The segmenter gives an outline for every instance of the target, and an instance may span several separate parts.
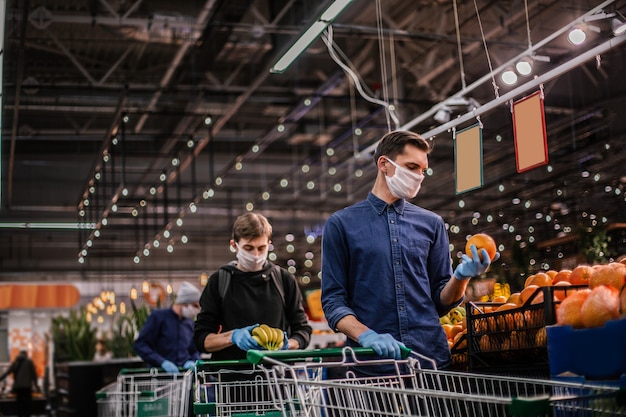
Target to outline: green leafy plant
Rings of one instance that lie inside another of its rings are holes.
[[[120,358],[131,357],[135,355],[133,344],[138,334],[145,323],[150,313],[149,307],[145,304],[137,307],[133,300],[131,300],[132,312],[129,314],[119,316],[114,325],[111,338],[108,344],[114,358]]]
[[[586,260],[589,264],[600,263],[605,263],[608,261],[609,251],[609,243],[611,239],[603,228],[598,228],[594,229],[588,226],[588,228],[579,228],[579,251],[584,255]]]
[[[51,327],[55,351],[55,360],[58,362],[69,361],[92,360],[95,354],[95,349],[97,338],[97,332],[87,320],[86,310],[82,309],[80,310],[71,310],[68,317],[60,316],[52,318]]]

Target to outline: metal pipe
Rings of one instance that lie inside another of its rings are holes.
[[[147,111],[153,111],[161,95],[164,88],[168,86],[175,72],[182,61],[188,50],[196,41],[197,39],[192,36],[186,39],[178,50],[173,60],[169,66],[161,80],[159,89],[153,95],[147,107]],[[211,12],[217,2],[216,0],[207,0],[201,12],[196,21],[196,27],[204,28],[207,24],[211,14]],[[134,131],[136,133],[140,132],[150,113],[146,113],[141,116],[136,125]]]
[[[602,44],[590,50],[530,81],[522,85],[478,108],[436,128],[422,134],[426,138],[432,137],[465,122],[475,118],[480,115],[489,111],[502,104],[507,102],[540,85],[570,71],[585,62],[594,59],[598,55],[608,51],[616,47],[626,41],[626,36],[613,38]]]
[[[588,17],[601,11],[607,6],[615,2],[615,0],[607,0],[576,19],[516,56],[452,96],[430,108],[430,109],[411,120],[398,129],[409,130],[416,125],[434,115],[438,110],[446,105],[447,100],[463,97],[475,89],[484,84],[492,79],[494,75],[518,61],[522,57],[530,55],[535,51],[567,32],[575,25],[582,22]],[[463,116],[445,124],[446,128],[442,132],[474,117],[486,112],[485,105],[473,111],[468,117]],[[566,64],[562,65],[547,73],[551,74],[556,70],[560,69],[566,66],[567,69],[556,73],[554,77],[562,74],[570,70],[581,63],[587,61],[589,58],[582,60],[581,56],[587,56],[586,53],[570,61]],[[514,90],[518,95],[532,88],[542,83],[535,84],[534,80],[519,87]],[[363,150],[360,154],[366,154],[373,153],[378,145],[378,141]],[[601,52],[596,52],[599,47],[604,52],[617,45],[617,44],[607,49],[602,49],[602,45],[591,50],[592,57]],[[427,137],[432,136],[431,132],[435,131],[440,132],[438,128],[424,134]],[[571,62],[576,62],[574,66],[567,66]],[[523,90],[522,87],[528,87]]]

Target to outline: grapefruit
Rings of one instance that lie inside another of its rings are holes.
[[[534,274],[529,276],[526,279],[523,287],[525,288],[532,283],[532,279],[533,280],[535,276]]]
[[[589,288],[594,288],[603,285],[611,286],[619,290],[624,285],[624,281],[626,274],[626,265],[618,263],[613,263],[606,265],[602,265],[594,269],[589,278]]]
[[[554,297],[559,301],[563,301],[566,298],[568,293],[566,289],[553,288]],[[572,285],[567,281],[560,281],[556,283],[553,285],[556,287],[568,287]]]
[[[450,335],[449,339],[454,340],[456,335],[462,332],[463,332],[463,326],[460,324],[454,324],[450,330]]]
[[[612,320],[619,317],[619,291],[614,287],[605,285],[601,285],[591,290],[588,296],[582,305],[581,312],[581,317],[583,325],[588,328],[595,327],[602,327],[608,320]]]
[[[593,267],[586,265],[582,264],[584,265],[579,265],[575,267],[572,271],[570,275],[569,280],[572,285],[588,285],[590,276],[593,271]]]
[[[552,278],[546,273],[540,272],[536,274],[535,274],[531,280],[530,279],[529,285],[536,285],[540,287],[553,285],[552,284]]]
[[[465,251],[467,255],[471,257],[472,255],[470,247],[473,243],[476,247],[480,258],[482,261],[482,253],[481,249],[485,249],[489,256],[491,261],[494,261],[497,251],[495,241],[488,235],[483,233],[479,233],[470,237],[466,244]]]
[[[555,277],[558,273],[558,271],[554,270],[550,270],[546,271],[546,273],[553,281]]]
[[[520,293],[520,305],[524,305],[528,300],[535,292],[539,287],[537,285],[533,285],[531,284],[524,288]]]
[[[503,303],[507,302],[507,297],[502,295],[498,296],[495,296],[492,301],[492,302],[497,303]]]
[[[570,282],[570,275],[572,271],[568,269],[563,269],[562,271],[561,269],[553,279],[553,284],[557,284],[559,282]]]
[[[521,305],[520,297],[520,293],[519,292],[515,292],[510,295],[506,302],[509,303],[513,303],[519,305]]]
[[[513,303],[505,303],[497,308],[495,311],[498,312],[506,310],[514,309],[519,307],[517,304]]]
[[[580,328],[584,327],[581,314],[582,307],[591,292],[588,288],[580,291],[573,293],[563,300],[556,310],[556,316],[557,324],[562,325],[568,325],[576,328]]]

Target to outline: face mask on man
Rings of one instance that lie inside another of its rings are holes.
[[[267,258],[267,250],[260,255],[256,256],[245,250],[241,248],[236,244],[238,250],[236,255],[238,263],[239,268],[243,271],[260,271],[263,267]]]
[[[405,168],[398,165],[388,157],[386,160],[396,168],[395,172],[393,176],[385,176],[387,185],[391,194],[398,198],[411,199],[415,197],[419,191],[425,175],[415,173]]]
[[[195,317],[199,314],[200,310],[201,309],[192,305],[183,305],[181,311],[182,316],[189,319],[195,319]]]

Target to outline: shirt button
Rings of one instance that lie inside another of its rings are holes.
[[[389,222],[393,224],[396,222],[393,220],[392,220]]]
[[[402,284],[397,284],[397,288],[402,288]]]
[[[404,310],[404,307],[400,307],[399,310],[402,311]]]

